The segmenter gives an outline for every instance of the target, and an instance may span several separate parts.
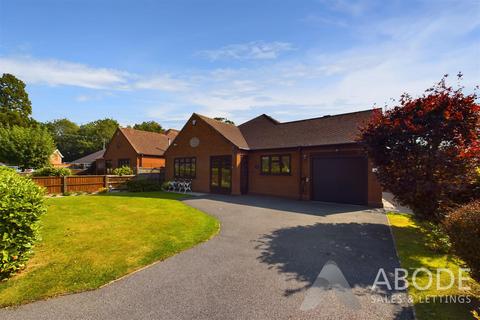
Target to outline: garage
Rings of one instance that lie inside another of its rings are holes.
[[[368,205],[368,168],[367,159],[364,157],[313,157],[311,161],[312,175],[312,200],[330,202],[345,203],[363,205]]]

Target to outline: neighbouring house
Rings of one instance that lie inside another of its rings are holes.
[[[87,170],[92,171],[92,173],[96,171],[99,168],[95,168],[97,159],[103,159],[103,156],[105,152],[105,149],[103,149],[90,154],[70,162],[69,163],[69,168],[77,170]]]
[[[177,130],[170,129],[163,133],[157,133],[138,130],[130,128],[118,128],[107,146],[102,158],[96,160],[97,174],[109,174],[116,168],[124,166],[129,166],[136,173],[140,173],[142,169],[151,169],[155,168],[159,169],[165,167],[165,163],[164,152],[175,139],[178,133]]]
[[[367,205],[377,207],[382,207],[382,190],[363,146],[355,140],[360,126],[371,118],[373,110],[363,111],[282,123],[265,114],[257,117],[238,126],[228,124],[194,113],[165,153],[166,163],[166,179],[191,179],[193,191],[231,194],[235,195],[248,194],[270,195],[309,200]]]
[[[56,149],[52,154],[49,159],[50,164],[54,167],[64,167],[67,165],[63,163],[63,159],[64,157],[58,149]]]

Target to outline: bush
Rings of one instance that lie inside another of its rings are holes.
[[[161,186],[158,182],[150,180],[131,180],[126,183],[128,191],[133,192],[157,191],[161,191],[162,190]]]
[[[24,267],[32,251],[32,246],[37,238],[37,222],[42,214],[46,212],[46,206],[44,205],[43,198],[44,193],[42,189],[29,179],[21,176],[12,170],[4,167],[0,167],[0,236],[0,276],[0,280],[5,279],[20,269]]]
[[[122,176],[125,175],[131,175],[133,174],[133,170],[128,166],[122,166],[122,167],[114,169],[113,172],[114,175]]]
[[[66,168],[45,167],[44,167],[43,168],[36,170],[32,173],[32,176],[56,176],[60,177],[64,176],[68,176],[72,175],[72,171],[70,169]]]
[[[455,89],[447,85],[445,77],[438,84],[428,90],[420,97],[414,98],[405,93],[401,97],[397,106],[382,112],[377,108],[372,119],[362,130],[360,139],[366,147],[370,158],[377,170],[376,175],[383,187],[393,193],[400,204],[410,207],[418,218],[438,223],[442,221],[451,209],[458,205],[468,203],[475,195],[477,175],[476,169],[480,166],[480,152],[478,134],[480,119],[480,106],[476,101],[478,97],[475,93],[467,95],[463,93],[463,87]]]
[[[170,182],[166,181],[161,184],[161,189],[165,191],[167,191],[168,190],[170,186]]]
[[[451,240],[454,252],[462,259],[463,259],[471,270],[471,275],[475,280],[480,281],[480,204],[480,200],[476,200],[455,210],[445,219],[444,224],[448,234]]]

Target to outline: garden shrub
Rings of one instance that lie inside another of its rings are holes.
[[[464,94],[462,85],[456,89],[448,85],[445,76],[438,84],[427,90],[422,96],[416,98],[404,93],[395,106],[386,110],[376,109],[370,122],[362,128],[360,140],[366,147],[369,157],[376,168],[376,175],[385,190],[389,190],[401,204],[410,207],[416,216],[424,220],[440,223],[453,208],[466,203],[478,196],[477,170],[480,165],[480,142],[479,137],[480,105],[477,101],[478,97],[476,93]]]
[[[125,175],[131,175],[133,174],[133,170],[128,166],[122,166],[122,167],[114,169],[113,172],[114,175],[122,176]]]
[[[162,191],[161,184],[156,181],[148,180],[131,180],[126,183],[128,191],[133,192],[157,191]]]
[[[454,252],[463,260],[471,270],[471,275],[475,280],[480,281],[480,204],[480,200],[476,200],[455,210],[452,213],[448,215],[444,222],[445,227],[451,240]]]
[[[42,214],[46,213],[46,207],[43,200],[44,190],[30,179],[21,176],[12,170],[4,167],[0,167],[0,272],[0,280],[6,279],[14,273],[24,267],[32,251],[33,244],[37,238],[37,222]]]
[[[163,182],[161,185],[161,189],[165,191],[167,191],[169,189],[170,185],[171,184],[167,181]]]
[[[32,173],[32,176],[58,176],[56,177],[68,176],[72,175],[72,171],[70,169],[66,168],[57,168],[49,166],[48,167],[44,167],[40,169],[36,170]]]

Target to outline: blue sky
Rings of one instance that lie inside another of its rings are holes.
[[[453,75],[461,70],[465,76],[464,85],[471,88],[480,82],[480,0],[392,1],[363,0],[265,1],[197,1],[41,0],[0,0],[0,73],[10,72],[25,81],[33,104],[34,118],[43,121],[66,117],[80,123],[106,117],[116,118],[123,125],[154,119],[167,127],[180,128],[192,112],[213,116],[225,116],[239,123],[265,112],[282,121],[367,109],[376,104],[380,106],[406,91],[416,96],[447,73]]]

